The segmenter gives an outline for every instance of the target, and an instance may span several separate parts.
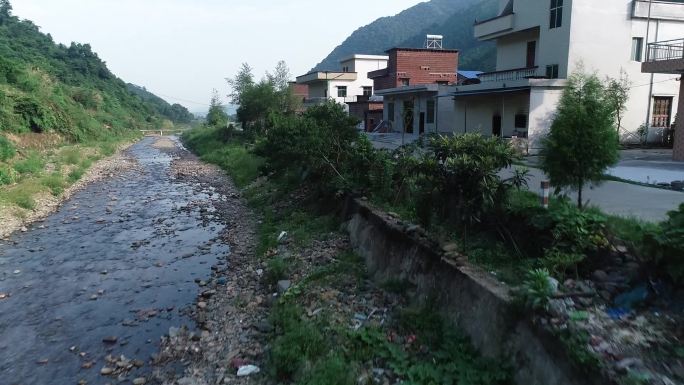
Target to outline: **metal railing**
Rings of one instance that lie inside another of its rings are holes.
[[[531,67],[529,68],[524,68],[502,71],[483,73],[477,76],[481,82],[510,81],[517,80],[522,80],[530,78],[535,76],[537,71],[538,67]]]
[[[650,62],[680,59],[684,58],[684,38],[678,39],[651,43],[648,44],[648,50],[647,61]]]

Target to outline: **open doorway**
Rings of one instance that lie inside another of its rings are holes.
[[[499,114],[493,116],[492,123],[492,135],[496,137],[501,137],[502,131],[502,119],[501,115],[497,115]]]

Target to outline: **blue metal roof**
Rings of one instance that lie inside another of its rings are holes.
[[[478,78],[478,75],[483,73],[483,71],[471,70],[459,70],[458,73],[458,75],[460,75],[469,79],[474,79]]]

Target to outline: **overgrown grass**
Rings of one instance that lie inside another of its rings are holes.
[[[16,149],[12,142],[0,134],[0,161],[7,161],[13,157],[16,153]]]
[[[184,142],[204,160],[217,165],[227,171],[238,187],[244,187],[255,180],[259,175],[259,171],[264,162],[264,160],[250,152],[248,145],[236,140],[228,142],[223,141],[218,128],[200,127],[187,132],[183,136]]]
[[[61,163],[69,165],[75,165],[79,164],[82,160],[82,154],[80,149],[76,147],[66,147],[61,150],[59,154],[59,159]]]
[[[44,190],[45,187],[35,181],[28,181],[28,182],[13,186],[3,190],[0,190],[0,201],[1,201],[15,205],[24,209],[30,210],[35,208],[36,203],[34,196]]]
[[[53,174],[41,178],[41,183],[50,190],[50,191],[54,196],[58,196],[62,194],[65,188],[66,183],[63,177],[60,173],[51,173]]]
[[[36,152],[31,152],[27,158],[16,162],[13,167],[17,172],[21,174],[36,175],[43,171],[45,166],[45,162],[43,158]]]

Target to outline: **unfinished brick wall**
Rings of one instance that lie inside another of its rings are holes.
[[[451,84],[457,82],[457,70],[459,53],[455,50],[439,50],[395,48],[389,51],[389,59],[387,71],[377,71],[368,75],[374,78],[375,90],[395,88],[404,85],[402,79],[408,79],[410,85],[434,84],[444,82]]]

